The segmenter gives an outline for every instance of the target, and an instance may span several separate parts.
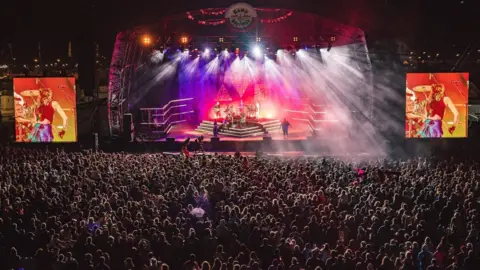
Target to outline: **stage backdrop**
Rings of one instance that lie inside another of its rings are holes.
[[[290,70],[291,78],[284,78],[278,73],[270,72],[266,75],[265,69],[275,61],[269,59],[262,63],[247,57],[240,58],[233,55],[229,57],[197,58],[192,60],[179,62],[179,99],[195,97],[197,116],[201,119],[214,119],[214,114],[212,108],[218,101],[223,106],[227,104],[232,105],[235,110],[241,106],[255,105],[258,101],[260,108],[260,118],[280,119],[285,115],[282,108],[301,109],[301,90],[299,85],[287,85],[288,82],[295,81],[295,72]]]
[[[469,73],[408,73],[406,77],[406,111],[405,134],[406,138],[463,138],[467,137],[468,131],[468,101]],[[454,114],[458,114],[458,119],[455,126]]]
[[[15,119],[16,142],[77,142],[77,119],[76,106],[75,77],[67,78],[14,78]]]

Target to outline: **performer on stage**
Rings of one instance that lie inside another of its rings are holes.
[[[445,86],[442,84],[434,84],[430,86],[418,86],[414,88],[414,92],[419,87],[421,87],[423,92],[429,92],[427,99],[427,112],[423,117],[424,123],[423,128],[420,133],[420,137],[425,138],[441,138],[443,135],[443,129],[442,125],[446,107],[452,112],[453,116],[453,125],[447,130],[452,134],[454,131],[458,122],[459,113],[452,101],[449,97],[445,95]]]
[[[229,128],[233,126],[234,117],[232,112],[228,113],[224,120],[222,128],[223,127],[225,127],[227,129],[231,129]]]
[[[225,109],[224,112],[226,116],[227,119],[232,113],[233,115],[233,106],[230,104],[228,104]]]
[[[218,137],[219,131],[219,129],[217,121],[215,119],[213,127],[213,135],[214,137]]]
[[[281,124],[281,126],[283,133],[284,138],[288,137],[288,133],[289,127],[291,127],[290,123],[288,122],[286,118],[285,117]]]
[[[257,101],[256,103],[256,118],[259,119],[260,117],[260,105]]]
[[[221,111],[220,102],[218,102],[214,105],[213,109],[215,116],[214,115],[215,119],[220,119],[221,117]]]
[[[240,115],[240,127],[244,127],[246,124],[246,114],[243,112],[241,112]]]
[[[40,89],[40,103],[36,110],[36,114],[38,117],[38,122],[36,122],[32,136],[32,142],[52,142],[54,138],[52,126],[55,113],[56,112],[59,114],[63,121],[62,130],[58,134],[61,139],[64,136],[66,131],[68,122],[67,123],[68,118],[64,111],[61,107],[58,102],[53,100],[52,90],[48,88]]]

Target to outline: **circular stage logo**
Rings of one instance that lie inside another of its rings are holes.
[[[257,16],[256,10],[250,5],[245,3],[238,3],[229,7],[225,13],[225,17],[230,23],[233,27],[239,30],[246,30],[250,26]]]

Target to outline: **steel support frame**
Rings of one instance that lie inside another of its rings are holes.
[[[110,67],[109,78],[108,107],[108,113],[110,129],[110,136],[115,137],[121,135],[123,124],[123,114],[127,112],[128,106],[125,106],[127,101],[128,91],[126,88],[130,86],[130,83],[128,71],[132,65],[131,60],[132,48],[135,44],[136,34],[133,32],[126,31],[118,33],[116,39]]]
[[[356,34],[352,38],[352,43],[354,44],[355,58],[357,61],[358,66],[358,70],[364,75],[365,80],[365,84],[366,106],[365,114],[370,120],[373,116],[374,102],[375,99],[374,94],[374,87],[372,69],[372,64],[370,59],[369,52],[365,35],[363,31],[359,29]]]

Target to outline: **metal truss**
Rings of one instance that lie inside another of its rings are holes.
[[[352,37],[352,43],[354,46],[354,51],[355,61],[352,61],[357,65],[358,65],[357,69],[364,75],[365,81],[364,89],[366,98],[365,110],[364,113],[370,120],[373,115],[374,105],[374,87],[372,70],[372,66],[366,41],[365,34],[360,28]]]
[[[134,32],[129,32],[125,31],[117,34],[116,41],[114,47],[110,69],[109,78],[108,107],[108,113],[110,129],[110,136],[118,136],[122,133],[123,119],[123,114],[127,112],[128,105],[126,105],[128,93],[128,87],[130,87],[130,75],[128,71],[132,65],[131,61],[132,49],[136,44],[135,40],[136,36]]]

